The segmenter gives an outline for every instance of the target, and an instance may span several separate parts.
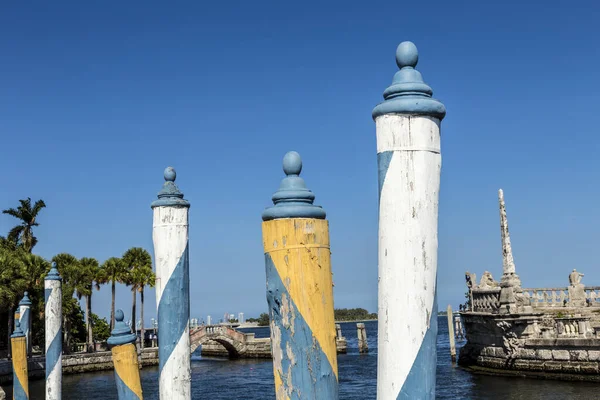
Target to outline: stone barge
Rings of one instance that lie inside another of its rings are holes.
[[[586,286],[580,282],[583,275],[574,269],[569,275],[569,286],[552,288],[523,288],[515,269],[502,190],[499,195],[503,260],[503,274],[500,282],[495,281],[490,272],[486,271],[477,285],[475,274],[466,273],[466,279],[469,290],[469,300],[460,313],[468,342],[461,348],[458,362],[460,365],[476,372],[498,375],[513,375],[565,380],[600,381],[600,286]]]

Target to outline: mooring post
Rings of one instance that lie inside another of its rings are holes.
[[[342,334],[341,326],[340,324],[336,324],[336,339],[341,339],[343,337]]]
[[[20,322],[17,321],[15,330],[11,336],[12,359],[13,375],[13,400],[29,400],[28,374],[27,343],[25,333],[22,331]]]
[[[376,124],[379,189],[379,232],[378,363],[377,400],[414,399],[435,399],[436,362],[437,310],[436,296],[438,203],[441,165],[440,136],[440,124],[446,113],[444,105],[431,97],[432,91],[415,68],[418,60],[418,50],[412,42],[402,42],[396,50],[396,61],[400,70],[394,76],[392,85],[384,91],[384,101],[375,107],[372,114]]]
[[[59,274],[56,263],[53,261],[51,269],[45,279],[45,346],[46,352],[45,356],[46,382],[45,388],[46,400],[61,400],[62,396],[62,279]]]
[[[267,292],[271,324],[271,334],[276,396],[278,400],[297,398],[304,400],[338,400],[338,375],[332,280],[328,223],[325,212],[321,207],[313,205],[315,196],[306,186],[300,175],[302,164],[299,153],[291,151],[284,156],[283,169],[286,175],[272,199],[274,206],[266,209],[262,214],[262,226],[266,268]]]
[[[368,353],[369,349],[368,348],[367,337],[365,325],[364,323],[357,323],[357,329],[358,343],[359,353]]]
[[[447,316],[449,340],[450,348],[451,360],[453,363],[456,362],[456,354],[455,341],[454,328],[453,313],[451,305],[448,305],[447,310]]]
[[[120,309],[115,312],[115,326],[106,343],[111,347],[117,391],[119,400],[143,400],[137,352],[135,343],[137,335],[131,332],[130,328],[124,321],[124,312]]]
[[[158,308],[158,329],[160,333],[159,348],[159,391],[161,400],[189,400],[191,396],[191,362],[189,328],[190,305],[189,300],[189,264],[188,235],[189,225],[188,214],[190,203],[183,198],[183,194],[175,184],[176,172],[171,166],[164,170],[165,183],[156,200],[152,203],[153,215],[153,237],[156,273],[156,293]]]
[[[22,299],[19,303],[19,307],[20,315],[19,320],[21,329],[25,335],[27,348],[27,355],[30,356],[32,343],[31,342],[31,327],[30,308],[32,303],[28,295],[28,292],[24,292],[24,295]]]

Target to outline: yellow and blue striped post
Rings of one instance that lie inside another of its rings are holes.
[[[284,155],[283,166],[286,176],[282,181],[279,189],[272,197],[274,206],[266,209],[262,215],[262,226],[266,268],[267,296],[269,307],[276,396],[278,400],[300,399],[305,400],[338,400],[338,374],[333,299],[333,293],[328,224],[325,211],[321,207],[313,205],[314,195],[305,185],[304,180],[299,176],[302,168],[301,155],[292,151]]]
[[[152,203],[153,215],[153,238],[155,257],[156,279],[156,291],[158,310],[158,329],[160,333],[159,348],[159,384],[160,400],[189,400],[191,396],[191,359],[189,329],[190,302],[189,295],[188,214],[190,203],[186,201],[175,183],[176,173],[172,167],[167,167],[164,172],[165,182],[157,200]]]
[[[13,376],[13,400],[28,400],[29,398],[28,376],[27,343],[25,334],[21,329],[20,322],[17,321],[15,330],[11,337],[12,356]]]
[[[31,340],[31,324],[30,309],[32,303],[28,295],[28,292],[24,292],[24,296],[19,303],[19,320],[21,328],[25,336],[27,345],[27,356],[31,355],[31,349],[32,345]]]
[[[431,97],[433,91],[423,80],[420,72],[415,69],[418,59],[418,50],[412,42],[403,42],[397,48],[396,59],[399,70],[394,76],[392,85],[383,92],[385,100],[374,109],[372,115],[376,124],[378,170],[379,174],[379,220],[378,367],[377,400],[416,399],[435,399],[436,368],[437,304],[436,298],[438,234],[438,205],[441,167],[440,124],[446,113],[444,105]]]
[[[124,312],[120,309],[115,312],[115,326],[107,342],[111,349],[114,367],[114,371],[117,390],[119,400],[139,400],[143,399],[142,392],[137,354],[137,350],[135,344],[137,339],[136,334],[132,333],[130,328],[124,321]]]
[[[53,261],[51,269],[45,279],[45,346],[46,350],[45,359],[46,384],[45,386],[46,400],[61,400],[62,396],[62,279],[59,274],[56,263]]]

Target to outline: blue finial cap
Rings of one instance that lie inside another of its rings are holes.
[[[19,302],[19,306],[31,306],[32,303],[29,297],[28,296],[28,291],[24,292],[24,295],[21,301]]]
[[[59,271],[58,271],[56,262],[52,262],[50,271],[49,272],[45,278],[45,280],[57,280],[62,281],[62,279],[60,276]]]
[[[439,101],[431,97],[434,91],[423,80],[421,73],[415,69],[418,62],[418,51],[416,46],[410,40],[400,43],[396,51],[396,62],[400,70],[394,76],[392,84],[385,90],[383,95],[385,100],[374,108],[372,115],[374,119],[379,116],[386,114],[403,114],[426,115],[440,119],[444,118],[446,113],[445,106]]]
[[[183,193],[179,189],[175,183],[176,177],[176,170],[172,167],[167,167],[164,171],[164,176],[165,182],[161,190],[158,194],[158,200],[156,200],[151,204],[151,208],[160,207],[189,207],[190,203],[183,198]]]
[[[299,176],[302,169],[302,161],[300,155],[294,151],[287,152],[283,159],[283,168],[284,172],[287,176],[282,180],[278,191],[273,194],[272,199],[274,206],[265,209],[262,215],[263,221],[284,218],[306,218],[325,219],[326,215],[325,211],[319,206],[313,205],[315,196],[306,186],[303,178]]]
[[[12,335],[11,334],[11,338],[15,338],[24,337],[25,335],[21,328],[21,326],[20,321],[16,321],[16,327]]]
[[[122,310],[118,309],[115,313],[115,325],[110,337],[107,340],[107,344],[110,346],[115,346],[127,344],[131,343],[135,343],[136,339],[136,334],[131,332],[130,328],[124,321],[124,314]]]

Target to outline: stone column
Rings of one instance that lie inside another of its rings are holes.
[[[444,105],[431,97],[433,91],[423,80],[420,72],[415,69],[418,59],[418,50],[412,42],[402,42],[396,50],[396,61],[400,70],[394,76],[392,85],[383,92],[385,100],[374,109],[372,114],[376,125],[379,184],[379,236],[378,361],[377,400],[395,400],[399,398],[422,399],[426,400],[435,398],[437,315],[436,289],[438,236],[438,205],[441,165],[440,124],[446,113]]]
[[[28,400],[29,398],[28,376],[27,343],[25,334],[21,329],[20,322],[17,321],[15,330],[11,337],[12,360],[13,374],[13,400]]]
[[[276,396],[278,400],[297,398],[305,400],[338,400],[338,375],[331,267],[328,224],[325,211],[320,207],[313,205],[314,195],[305,185],[304,180],[299,176],[302,168],[301,156],[295,152],[288,152],[283,159],[283,170],[287,176],[282,181],[279,189],[272,197],[275,206],[266,209],[262,215],[262,226],[266,268],[267,296],[270,314],[272,348]]]
[[[32,345],[31,340],[31,325],[30,308],[32,303],[28,296],[28,292],[24,292],[24,296],[19,303],[19,307],[20,315],[19,320],[21,328],[25,336],[27,345],[27,355],[30,356],[31,354],[31,349]]]
[[[188,215],[190,204],[183,196],[175,183],[176,173],[172,167],[167,167],[164,172],[165,182],[157,200],[152,203],[153,215],[153,238],[155,258],[156,292],[158,311],[158,330],[160,334],[159,347],[159,392],[161,400],[189,400],[191,396],[191,362],[189,330],[189,317],[190,313],[189,290]]]
[[[369,349],[368,347],[367,336],[365,325],[364,323],[357,323],[357,327],[358,345],[359,353],[368,353]]]
[[[451,360],[453,363],[456,362],[456,355],[455,338],[453,320],[453,314],[451,305],[448,305],[447,310],[447,318],[449,337]]]
[[[518,311],[517,302],[517,296],[522,292],[521,287],[521,283],[516,271],[512,250],[509,231],[505,204],[503,190],[499,189],[498,193],[499,199],[501,234],[503,262],[503,273],[500,284],[501,289],[500,296],[500,305],[499,314],[506,314],[515,313]]]
[[[137,350],[135,346],[137,335],[133,333],[127,324],[123,322],[124,318],[124,314],[122,310],[117,310],[115,314],[115,326],[108,339],[107,343],[111,348],[117,392],[119,400],[143,400],[139,369]]]
[[[53,261],[51,269],[45,279],[45,345],[46,351],[45,358],[46,380],[45,390],[46,396],[46,400],[61,400],[62,396],[62,280],[59,274],[56,263]]]

